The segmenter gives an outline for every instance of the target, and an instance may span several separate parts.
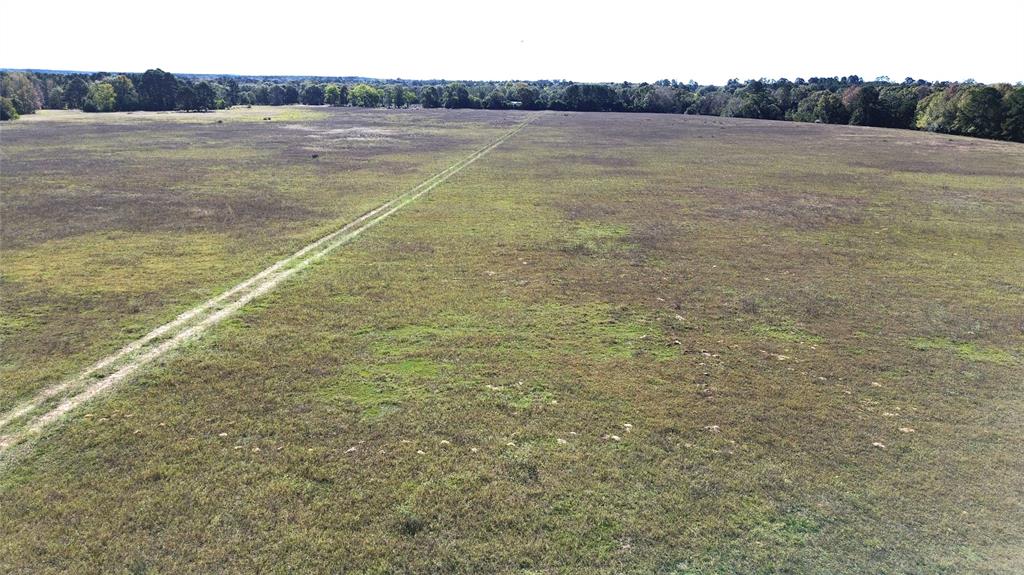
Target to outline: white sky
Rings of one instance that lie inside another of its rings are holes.
[[[178,0],[170,3],[112,0],[101,2],[50,0],[32,6],[1,0],[8,15],[0,30],[0,67],[139,72],[156,66],[171,72],[282,75],[365,76],[383,78],[495,80],[516,79],[566,79],[578,81],[652,81],[664,78],[720,84],[730,79],[860,75],[868,80],[884,74],[897,81],[909,76],[933,80],[1024,81],[1024,2],[1016,0],[927,1],[861,0],[856,2],[712,0],[697,2],[606,2],[420,0],[415,2],[331,2],[295,1],[263,7],[256,2]]]

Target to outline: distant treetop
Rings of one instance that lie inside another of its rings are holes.
[[[7,121],[43,108],[71,108],[94,112],[145,110],[203,111],[239,105],[285,105],[289,104],[373,107],[471,108],[691,114],[914,129],[1024,142],[1024,85],[984,85],[973,82],[930,82],[909,77],[898,83],[883,75],[869,82],[857,75],[820,78],[729,80],[723,87],[664,79],[651,83],[577,83],[563,80],[505,81],[384,80],[358,77],[328,77],[175,75],[155,68],[138,74],[0,71],[0,118]]]

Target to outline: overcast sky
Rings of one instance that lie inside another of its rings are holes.
[[[860,75],[868,80],[884,74],[897,81],[908,76],[933,80],[1024,81],[1024,1],[975,0],[947,5],[941,1],[862,0],[858,2],[705,0],[701,2],[592,1],[573,4],[551,0],[377,2],[286,2],[264,7],[255,2],[237,3],[217,0],[158,3],[115,1],[94,2],[50,0],[18,12],[19,17],[5,19],[0,35],[0,67],[139,72],[156,66],[171,72],[285,75],[364,76],[383,78],[495,80],[568,79],[578,81],[652,81],[664,78],[720,84],[730,79]]]

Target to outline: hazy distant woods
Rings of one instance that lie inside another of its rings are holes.
[[[2,72],[1,118],[7,120],[45,108],[69,108],[95,112],[147,110],[202,111],[240,105],[282,105],[293,104],[376,107],[466,108],[677,113],[915,129],[1024,142],[1024,89],[1023,85],[932,82],[908,78],[902,82],[890,82],[886,77],[867,82],[857,76],[787,80],[732,80],[722,87],[664,80],[653,83],[582,84],[564,81],[508,82],[442,82],[398,80],[386,81],[358,78],[265,78],[177,76],[157,69],[140,74],[79,74]]]

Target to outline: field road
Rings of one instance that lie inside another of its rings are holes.
[[[0,463],[13,458],[14,447],[20,446],[66,414],[98,395],[110,390],[150,363],[200,336],[250,302],[272,290],[279,284],[307,266],[350,241],[410,203],[426,194],[525,128],[533,119],[528,119],[494,141],[407,191],[247,279],[219,295],[200,304],[97,362],[72,378],[44,389],[31,398],[0,415]]]

